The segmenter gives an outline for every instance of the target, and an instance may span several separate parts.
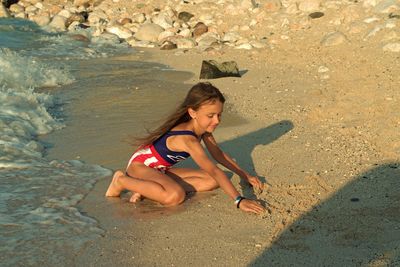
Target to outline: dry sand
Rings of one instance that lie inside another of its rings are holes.
[[[108,199],[103,196],[110,179],[102,180],[80,205],[81,210],[97,220],[106,231],[103,237],[87,245],[76,257],[76,266],[340,266],[400,266],[400,226],[399,167],[400,143],[398,137],[400,121],[398,65],[399,56],[356,41],[332,47],[322,47],[314,40],[315,34],[310,31],[304,39],[280,44],[279,48],[247,51],[230,49],[220,51],[202,52],[190,50],[176,54],[176,50],[166,51],[143,49],[150,61],[168,65],[177,70],[195,73],[184,81],[186,88],[197,82],[202,59],[212,59],[222,61],[235,60],[244,74],[241,78],[223,78],[210,81],[224,92],[227,97],[226,109],[245,118],[248,123],[217,129],[215,134],[222,146],[246,169],[255,171],[267,184],[265,191],[255,196],[251,189],[240,183],[236,174],[231,178],[245,196],[258,198],[270,209],[270,213],[259,216],[244,213],[236,209],[226,195],[221,190],[192,196],[181,206],[174,208],[162,208],[146,200],[137,204],[128,203],[128,195],[123,195],[121,199]],[[123,168],[128,151],[106,150],[107,147],[121,146],[119,137],[114,138],[110,128],[109,143],[98,145],[98,154],[108,153],[110,158],[121,161],[117,168]],[[318,72],[321,66],[327,67],[329,72]]]

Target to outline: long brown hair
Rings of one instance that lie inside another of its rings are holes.
[[[207,102],[213,102],[217,100],[224,104],[225,98],[219,90],[210,83],[206,82],[201,82],[194,85],[189,91],[186,96],[184,100],[172,114],[167,117],[164,123],[153,131],[149,131],[147,136],[143,137],[136,138],[134,144],[142,147],[151,144],[167,132],[177,125],[192,120],[187,110],[191,108],[198,111],[199,107]]]

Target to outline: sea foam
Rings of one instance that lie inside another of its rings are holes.
[[[98,179],[110,175],[111,171],[96,165],[91,165],[75,160],[70,161],[56,160],[50,161],[44,157],[46,151],[45,146],[38,140],[38,136],[64,127],[63,123],[52,115],[49,110],[61,102],[53,95],[40,92],[39,88],[60,86],[73,82],[73,77],[66,66],[46,60],[2,48],[0,52],[0,242],[0,261],[3,266],[26,266],[39,265],[42,261],[46,265],[57,265],[66,258],[62,255],[72,254],[86,241],[99,236],[102,232],[95,220],[80,213],[76,206],[90,190]]]

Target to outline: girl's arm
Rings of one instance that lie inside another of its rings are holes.
[[[200,143],[195,137],[191,136],[184,136],[185,141],[181,143],[183,150],[189,153],[193,159],[199,166],[202,169],[207,172],[210,176],[214,178],[223,191],[229,195],[235,201],[240,195],[239,193],[228,178],[223,171],[214,164],[214,162],[209,159]],[[251,200],[245,199],[240,202],[240,205],[238,205],[242,210],[257,213],[262,213],[265,209],[258,202]]]
[[[188,152],[196,163],[198,164],[200,168],[207,172],[210,176],[214,178],[221,188],[234,200],[240,195],[229,179],[228,179],[223,171],[214,164],[214,162],[209,159],[204,150],[197,139],[191,136],[185,136],[186,141],[182,143],[185,145],[184,151]]]
[[[216,141],[211,133],[205,133],[203,136],[203,140],[208,150],[215,160],[224,166],[238,175],[243,179],[249,182],[252,186],[256,188],[263,189],[264,185],[256,176],[251,175],[244,170],[240,168],[240,167],[231,157],[220,149]]]

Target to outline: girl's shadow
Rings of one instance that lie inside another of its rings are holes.
[[[252,175],[256,175],[255,170],[254,162],[251,157],[252,153],[256,146],[261,145],[267,145],[273,142],[285,134],[293,129],[293,123],[287,120],[283,120],[269,126],[250,133],[244,135],[234,139],[223,142],[220,145],[222,149],[235,159],[238,164]],[[251,186],[247,182],[240,179],[240,185],[243,191],[243,196],[254,199],[257,198]],[[263,183],[268,183],[265,177],[257,175]]]

